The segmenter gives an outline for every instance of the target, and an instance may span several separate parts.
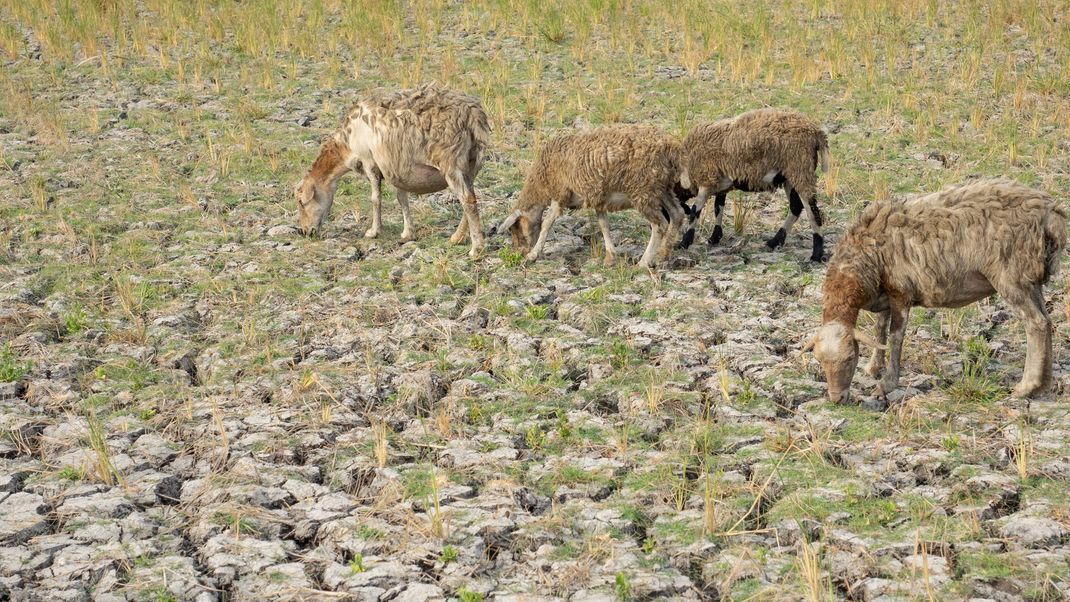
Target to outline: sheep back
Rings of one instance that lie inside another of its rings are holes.
[[[604,205],[612,193],[624,193],[636,204],[647,200],[660,202],[664,195],[679,178],[682,170],[682,151],[679,143],[670,135],[655,127],[643,125],[619,124],[557,135],[543,145],[526,179],[519,206],[525,208],[535,205],[546,205],[553,201],[568,202],[573,192],[585,206],[597,209],[608,209]]]
[[[395,179],[415,163],[431,165],[444,174],[457,170],[473,178],[482,165],[485,150],[489,145],[491,132],[487,116],[478,99],[458,91],[429,84],[416,88],[396,91],[374,90],[369,93],[351,109],[347,124],[354,119],[363,120],[378,134],[378,143],[371,146],[377,164],[388,179]]]
[[[830,272],[846,269],[922,305],[939,307],[975,274],[983,275],[998,291],[1000,285],[1019,286],[1045,283],[1056,272],[1066,241],[1066,209],[1044,193],[1005,178],[979,181],[912,198],[904,202],[890,201],[874,202],[865,209],[838,244],[830,265]]]
[[[803,198],[811,198],[816,194],[817,168],[820,153],[828,148],[827,136],[819,126],[798,112],[776,109],[758,109],[741,114],[735,117],[696,125],[683,140],[683,147],[687,155],[687,167],[692,180],[700,186],[713,186],[726,176],[734,182],[745,183],[748,190],[770,190],[773,186],[764,179],[770,171],[781,172]]]

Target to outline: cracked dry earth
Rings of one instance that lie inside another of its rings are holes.
[[[761,243],[782,221],[783,195],[752,195],[750,220],[713,250],[699,242],[655,275],[634,268],[649,231],[634,212],[612,216],[623,266],[602,268],[596,224],[583,212],[559,220],[541,261],[525,266],[500,238],[476,261],[445,241],[460,215],[456,200],[438,194],[414,200],[418,241],[398,246],[399,215],[388,192],[383,238],[366,241],[367,187],[352,177],[344,183],[322,239],[297,237],[289,184],[312,159],[312,141],[335,123],[325,115],[316,133],[301,128],[345,100],[325,93],[297,94],[250,118],[260,139],[226,169],[214,153],[242,144],[228,129],[242,106],[207,89],[189,95],[171,82],[107,81],[81,66],[54,78],[19,61],[38,95],[73,113],[90,106],[102,117],[95,129],[73,128],[62,153],[33,128],[0,113],[0,190],[19,190],[0,225],[0,599],[27,600],[796,600],[1064,600],[1070,596],[1070,342],[1066,266],[1046,290],[1055,330],[1055,392],[1029,403],[1008,398],[1025,358],[1021,324],[997,297],[955,312],[914,310],[904,351],[903,383],[886,408],[828,405],[818,365],[797,350],[818,322],[824,266],[809,264],[809,232],[799,227],[781,251],[768,252]],[[478,184],[487,226],[506,214],[521,173],[506,151],[495,149]],[[834,156],[874,155],[846,100],[826,114]],[[864,198],[858,194],[828,203],[830,251]],[[921,157],[888,168],[934,178],[945,167]],[[858,371],[855,395],[873,385]]]
[[[757,237],[737,238],[730,248],[687,252],[657,276],[627,266],[605,270],[590,250],[595,229],[585,216],[563,218],[545,260],[528,268],[504,250],[470,263],[462,249],[436,246],[456,216],[442,197],[423,203],[427,236],[415,243],[364,242],[351,219],[335,220],[326,238],[307,242],[252,210],[237,210],[235,242],[202,242],[149,221],[130,224],[124,233],[159,245],[160,261],[149,270],[127,276],[155,306],[131,318],[108,317],[77,331],[66,291],[49,288],[47,272],[14,262],[2,299],[3,336],[34,363],[24,378],[0,388],[0,419],[7,437],[0,443],[0,588],[14,599],[349,600],[499,599],[799,599],[806,591],[807,557],[821,566],[819,586],[835,597],[868,600],[980,598],[993,600],[1058,599],[1067,593],[1068,403],[1062,394],[1028,404],[1005,398],[1024,358],[1021,329],[997,299],[980,306],[960,327],[994,351],[985,369],[997,393],[980,401],[958,394],[964,360],[936,312],[917,311],[907,346],[905,386],[886,413],[826,404],[816,365],[795,350],[815,321],[823,267],[807,264],[805,239],[798,234],[783,252],[764,252]],[[1065,321],[1057,316],[1057,391],[1070,390]],[[625,244],[638,255],[645,232],[635,223]],[[67,248],[68,262],[87,249]],[[770,210],[759,229],[778,219]]]

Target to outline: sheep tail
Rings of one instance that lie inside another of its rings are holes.
[[[491,140],[491,128],[486,114],[479,106],[468,112],[468,125],[473,134],[474,139],[481,151],[486,149],[489,145]]]
[[[691,189],[691,180],[687,162],[683,148],[680,144],[674,142],[671,146],[668,155],[668,160],[669,166],[676,175],[676,179],[684,189]]]
[[[820,132],[816,148],[816,154],[822,172],[827,174],[829,167],[829,154],[827,138],[824,132]]]
[[[1067,230],[1065,210],[1056,206],[1046,215],[1043,226],[1044,230],[1045,272],[1044,282],[1057,273],[1062,254],[1066,246],[1067,238]]]

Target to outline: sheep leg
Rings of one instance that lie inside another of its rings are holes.
[[[803,211],[803,204],[797,191],[793,188],[789,186],[785,188],[789,203],[789,212],[782,226],[771,239],[766,242],[767,246],[771,249],[775,249],[783,245],[789,235],[794,224]]]
[[[463,210],[462,224],[466,225],[471,239],[471,248],[469,252],[469,257],[476,257],[483,249],[483,237],[475,192],[470,178],[458,169],[448,173],[446,177],[450,190],[457,195]],[[458,232],[463,229],[459,225]],[[462,239],[454,242],[461,243]]]
[[[605,255],[603,263],[605,267],[611,266],[615,261],[616,250],[612,240],[611,234],[608,221],[608,214],[604,211],[597,211],[597,219],[603,238],[605,246]]]
[[[716,195],[714,205],[715,221],[715,225],[712,233],[708,240],[708,245],[718,245],[723,236],[723,230],[722,226],[724,209],[728,192],[721,192]]]
[[[816,196],[812,195],[808,203],[805,207],[812,228],[813,236],[813,245],[811,261],[818,262],[824,261],[824,252],[823,247],[824,241],[822,233],[823,219],[816,201]]]
[[[655,264],[655,255],[660,248],[663,237],[663,233],[669,226],[668,220],[662,215],[660,203],[648,203],[641,205],[641,211],[651,224],[651,236],[645,251],[637,264],[639,267],[650,268]]]
[[[1020,285],[1009,284],[997,289],[1002,298],[1017,311],[1026,329],[1027,345],[1025,365],[1022,379],[1012,392],[1012,396],[1019,398],[1027,397],[1044,390],[1050,385],[1051,375],[1051,322],[1047,315],[1039,285],[1034,284]]]
[[[457,245],[462,244],[467,236],[468,232],[467,218],[467,214],[463,214],[456,229],[449,239],[449,243]]]
[[[663,213],[667,212],[669,221],[665,235],[661,242],[658,263],[666,261],[671,252],[680,230],[682,223],[687,216],[673,195],[671,194],[663,198]]]
[[[397,188],[396,193],[397,199],[402,213],[403,223],[403,230],[400,237],[400,242],[404,243],[414,240],[414,236],[411,215],[411,211],[407,192]]]
[[[549,232],[553,224],[562,212],[561,204],[555,201],[551,204],[548,212],[544,218],[541,227],[539,237],[534,245],[524,258],[528,261],[535,261],[539,256],[546,241]]]
[[[1053,368],[1052,337],[1050,319],[1047,315],[1047,311],[1043,293],[1043,288],[1041,284],[1035,284],[1033,288],[1033,301],[1038,310],[1046,319],[1041,348],[1043,353],[1040,359],[1041,369],[1041,390],[1046,390],[1050,389],[1053,379]]]
[[[885,365],[885,350],[879,347],[873,349],[871,357],[865,369],[866,373],[873,378],[878,378],[884,369]],[[877,341],[881,346],[886,345],[888,336],[889,314],[889,310],[877,313],[876,337]]]
[[[371,166],[365,167],[365,174],[371,186],[372,223],[364,235],[365,238],[377,238],[382,226],[381,217],[381,194],[382,176]]]
[[[889,317],[889,334],[890,343],[888,368],[883,377],[876,387],[875,393],[880,396],[884,396],[898,387],[902,346],[909,314],[910,306],[894,302],[888,311]]]
[[[686,249],[693,245],[695,234],[696,224],[699,220],[702,211],[710,193],[709,187],[700,187],[697,195],[697,199],[693,209],[689,217],[689,228],[684,234],[678,246],[679,248]]]

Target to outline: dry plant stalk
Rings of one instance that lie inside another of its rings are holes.
[[[229,457],[229,442],[226,430],[222,420],[221,412],[217,402],[213,396],[211,412],[220,439],[219,454],[213,462],[213,467],[217,470],[221,470],[225,467]]]
[[[117,482],[125,488],[125,480],[119,471],[114,467],[107,444],[107,439],[104,429],[97,416],[95,410],[91,409],[87,416],[87,423],[90,446],[94,453],[93,462],[93,468],[98,478],[106,485],[111,486]]]
[[[799,544],[800,549],[798,555],[797,562],[805,587],[805,599],[809,602],[826,602],[834,599],[830,591],[832,584],[822,579],[822,573],[819,559],[816,551],[810,543],[804,541]]]
[[[389,430],[388,426],[384,420],[375,420],[372,424],[372,430],[374,442],[374,454],[376,458],[378,467],[383,468],[387,465],[388,455],[388,434]]]

